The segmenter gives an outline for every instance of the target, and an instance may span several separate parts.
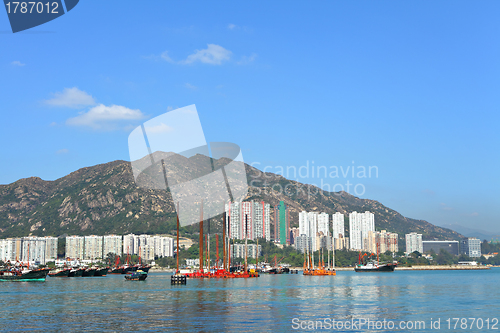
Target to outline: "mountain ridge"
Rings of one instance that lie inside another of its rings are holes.
[[[118,160],[79,169],[61,178],[51,181],[45,181],[38,177],[24,178],[10,184],[0,185],[0,238],[34,235],[58,236],[64,234],[89,234],[164,233],[171,232],[175,225],[175,211],[170,193],[166,191],[144,189],[137,187],[134,181],[130,162]],[[245,200],[263,200],[274,206],[283,200],[290,208],[292,227],[298,225],[298,214],[301,210],[324,212],[331,214],[338,211],[344,214],[347,226],[348,213],[354,211],[362,212],[371,210],[375,215],[376,229],[399,233],[399,248],[404,247],[404,233],[417,232],[424,234],[424,239],[459,239],[463,236],[452,230],[436,226],[426,221],[408,218],[374,200],[358,198],[346,192],[326,192],[314,186],[303,184],[273,173],[261,171],[245,163],[247,179],[253,181]],[[195,165],[210,157],[197,155],[181,162],[188,164],[179,166],[179,172],[190,166]],[[297,188],[308,186],[318,193],[312,197]],[[227,164],[227,159],[213,160],[215,168]],[[283,188],[291,189],[292,193],[284,193],[275,190],[278,184]],[[220,219],[216,218],[214,226],[216,233],[220,228]],[[196,226],[187,231],[196,233]]]

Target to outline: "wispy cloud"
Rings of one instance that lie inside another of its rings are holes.
[[[474,212],[470,214],[467,214],[472,217],[479,216],[479,213],[478,212]]]
[[[185,87],[192,90],[196,90],[197,88],[197,87],[189,83],[185,83],[184,86]]]
[[[242,56],[240,60],[240,61],[237,62],[238,65],[246,65],[252,62],[257,58],[257,54],[255,53],[253,53],[249,56]]]
[[[90,95],[84,91],[80,90],[76,87],[71,88],[66,88],[61,92],[57,92],[53,94],[55,96],[51,99],[45,100],[44,103],[48,105],[60,107],[79,108],[96,104],[95,99]]]
[[[235,30],[233,29],[238,28],[238,26],[234,24],[228,24],[227,29],[231,30]]]
[[[13,61],[12,60],[11,65],[20,67],[25,66],[25,63],[19,62],[21,61],[15,60],[17,61]]]
[[[452,209],[454,208],[450,207],[444,203],[440,203],[440,206],[441,210],[448,211],[454,210]]]
[[[139,109],[130,109],[126,107],[117,105],[106,106],[102,104],[100,104],[93,107],[86,112],[82,112],[78,116],[71,118],[66,121],[66,125],[74,126],[89,127],[93,129],[110,130],[117,129],[120,122],[125,121],[134,121],[146,118],[146,117]]]
[[[56,150],[56,154],[65,154],[69,153],[69,150],[67,149],[61,149],[57,151]]]
[[[435,192],[432,190],[428,189],[425,189],[421,191],[426,194],[431,196],[435,195]]]
[[[196,50],[193,54],[189,55],[186,59],[180,62],[182,64],[190,64],[198,62],[214,65],[220,65],[224,62],[230,60],[232,52],[228,50],[221,46],[214,44],[208,44],[206,49]]]
[[[147,127],[147,126],[145,127],[146,131],[146,133],[151,134],[165,133],[172,132],[173,130],[173,128],[163,123],[158,124],[160,125],[151,126]]]

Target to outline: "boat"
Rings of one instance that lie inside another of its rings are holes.
[[[355,272],[393,272],[397,266],[397,262],[389,263],[380,263],[379,258],[379,243],[377,243],[377,251],[376,256],[377,256],[376,260],[368,260],[364,265],[363,258],[368,255],[365,252],[362,256],[360,251],[358,258],[358,263],[355,267]],[[367,259],[373,256],[373,252]]]
[[[328,267],[326,267],[323,258],[323,250],[321,247],[320,252],[320,256],[319,260],[318,267],[315,267],[314,262],[314,254],[312,257],[308,250],[307,252],[307,256],[304,252],[304,262],[303,275],[308,276],[336,276],[336,272],[334,264],[335,263],[334,252],[333,253],[333,264],[334,265],[330,266],[330,251],[328,251]]]
[[[85,277],[93,277],[95,275],[96,269],[97,268],[86,268],[88,269],[84,269],[83,272],[82,276]]]
[[[108,272],[111,274],[123,274],[123,267],[116,267],[112,269]]]
[[[373,260],[371,260],[364,264],[359,263],[359,264],[355,266],[355,271],[358,272],[394,272],[395,268],[397,267],[397,263],[378,263],[380,262]]]
[[[50,268],[30,269],[23,270],[14,268],[12,269],[0,271],[0,281],[45,281],[46,277],[50,270]]]
[[[104,267],[102,268],[97,268],[95,272],[94,276],[106,276],[108,272],[109,267]]]
[[[68,277],[82,277],[84,269],[82,268],[74,268],[70,270]]]
[[[135,281],[141,281],[146,280],[147,276],[148,273],[145,272],[141,270],[136,270],[138,271],[128,274],[126,274],[125,277],[126,280]]]
[[[54,277],[68,277],[69,274],[71,270],[72,269],[66,268],[62,269],[59,269],[48,273],[49,276]]]

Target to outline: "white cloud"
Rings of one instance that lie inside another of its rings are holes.
[[[238,27],[234,24],[228,24],[227,28],[230,30],[232,30]]]
[[[145,130],[146,128],[146,133],[150,134],[167,133],[173,131],[173,128],[163,123],[161,123],[158,125],[147,127],[146,125]]]
[[[25,64],[20,62],[21,61],[19,61],[15,60],[17,61],[13,61],[12,60],[11,65],[15,66],[19,66],[20,67],[25,66]]]
[[[165,61],[169,62],[170,63],[174,63],[174,60],[168,55],[168,51],[164,51],[161,55],[160,57]]]
[[[65,154],[69,153],[69,150],[67,149],[61,149],[57,151],[56,150],[56,154]]]
[[[452,209],[454,208],[450,207],[444,203],[440,203],[440,205],[441,209],[445,211],[449,211],[454,210]]]
[[[185,86],[187,88],[192,90],[196,90],[197,88],[197,87],[189,83],[185,83],[184,87]]]
[[[238,65],[244,65],[248,64],[252,62],[257,58],[257,54],[255,53],[253,53],[249,56],[242,56],[240,61],[237,62]]]
[[[77,126],[90,127],[94,129],[115,129],[117,122],[123,121],[140,120],[146,117],[139,109],[134,110],[123,106],[113,105],[107,106],[100,104],[93,107],[86,112],[82,112],[81,114],[66,121],[66,125]]]
[[[57,92],[54,94],[54,98],[45,101],[46,104],[53,106],[62,107],[79,108],[96,104],[95,100],[92,96],[81,90],[75,87],[71,88],[66,88],[61,92]]]
[[[190,55],[184,60],[178,63],[185,64],[191,64],[197,62],[199,62],[214,65],[221,65],[225,61],[230,60],[232,52],[228,50],[221,46],[213,44],[208,44],[206,49],[198,50],[194,53]]]

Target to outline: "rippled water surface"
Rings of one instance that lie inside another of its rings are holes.
[[[397,271],[393,273],[359,273],[340,271],[333,277],[314,277],[298,275],[264,275],[255,279],[189,280],[187,286],[171,286],[169,273],[150,273],[146,281],[126,281],[122,275],[87,278],[49,278],[44,282],[0,282],[0,322],[2,330],[65,331],[157,331],[162,330],[187,332],[212,331],[251,332],[268,331],[293,331],[292,321],[294,317],[302,321],[331,319],[338,320],[347,320],[363,318],[374,320],[414,321],[441,318],[441,331],[446,331],[443,321],[450,317],[469,318],[473,317],[486,318],[500,317],[500,268],[484,271]]]

